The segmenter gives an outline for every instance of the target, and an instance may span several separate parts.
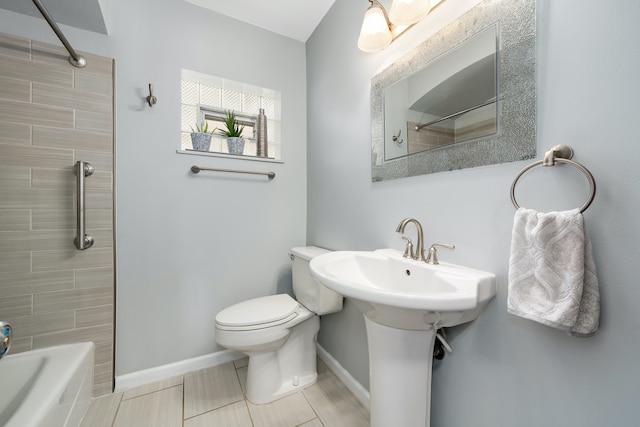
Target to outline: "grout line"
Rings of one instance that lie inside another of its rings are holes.
[[[123,399],[122,400],[123,394],[121,394],[118,402],[118,406],[114,414],[113,419],[111,423],[111,427],[113,427],[115,426],[115,422],[121,406]]]

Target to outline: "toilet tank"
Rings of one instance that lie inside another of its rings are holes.
[[[312,246],[307,247],[296,247],[291,249],[292,265],[292,275],[293,291],[297,301],[304,305],[309,310],[319,315],[328,314],[342,310],[343,304],[343,297],[339,294],[327,288],[312,277],[309,267],[310,260],[319,255],[330,252],[328,250]]]

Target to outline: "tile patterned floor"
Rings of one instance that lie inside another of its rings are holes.
[[[244,398],[244,387],[247,371],[247,358],[237,361],[206,369],[123,392],[116,393],[93,400],[82,423],[81,427],[208,427],[212,426],[239,427],[369,427],[369,413],[346,387],[325,364],[318,360],[318,380],[316,384],[297,393],[268,404],[255,405]]]

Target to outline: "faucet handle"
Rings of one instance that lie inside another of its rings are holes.
[[[12,332],[12,328],[10,324],[5,322],[0,321],[0,358],[6,355],[9,349],[11,344]]]
[[[440,264],[439,263],[437,256],[437,251],[436,246],[444,247],[444,248],[452,250],[455,249],[455,245],[451,244],[437,243],[433,243],[429,249],[427,258],[424,262],[434,265]]]
[[[404,252],[403,257],[407,258],[414,259],[414,255],[413,246],[411,239],[407,237],[403,236],[402,239],[407,241],[406,247]]]

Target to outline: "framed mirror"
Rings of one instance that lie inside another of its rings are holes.
[[[535,31],[535,0],[485,0],[480,3],[372,79],[371,97],[372,115],[372,181],[378,181],[529,159],[536,156]]]

